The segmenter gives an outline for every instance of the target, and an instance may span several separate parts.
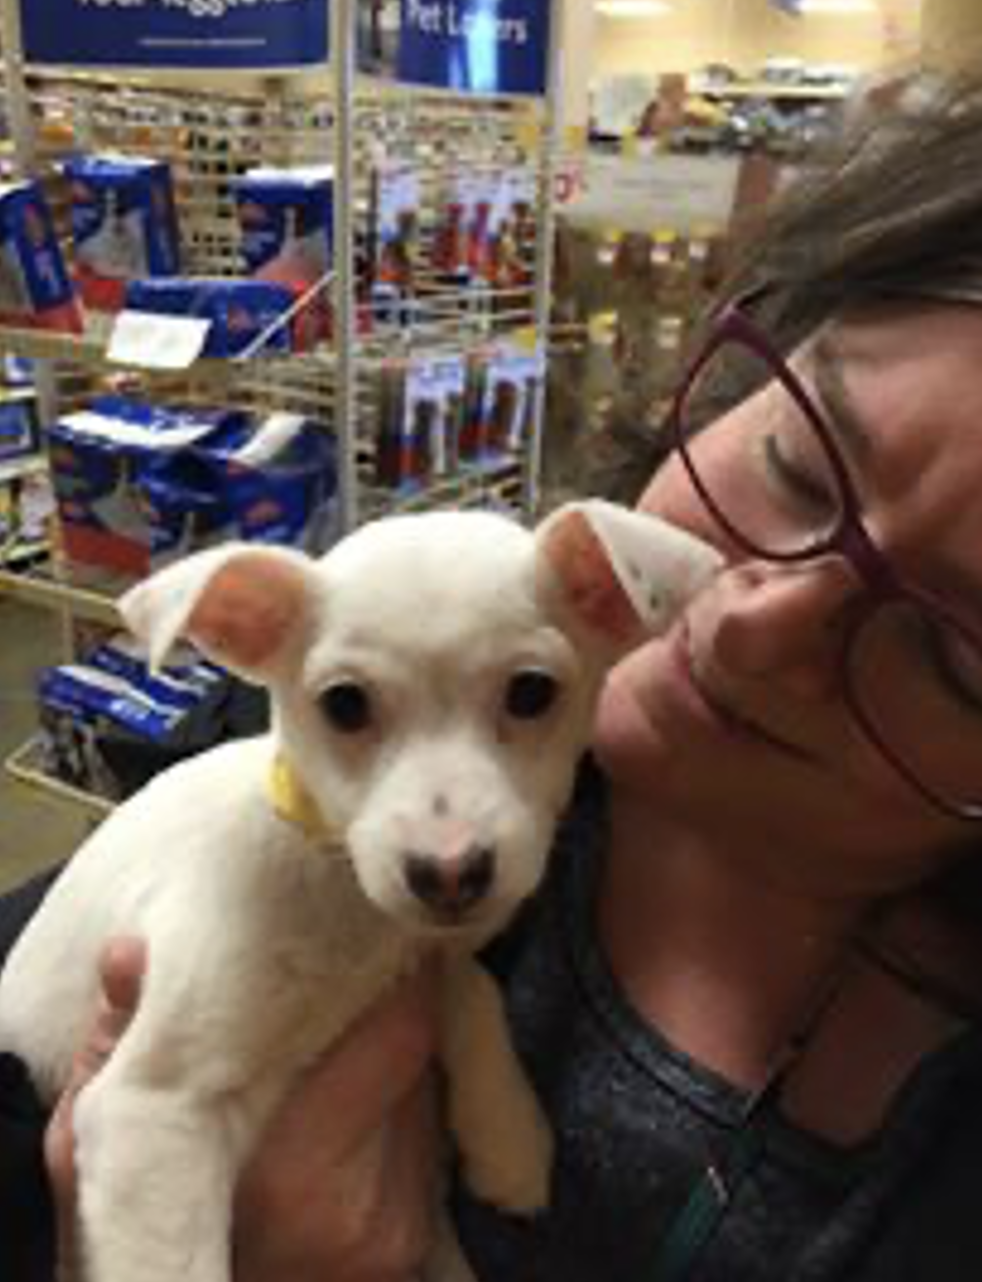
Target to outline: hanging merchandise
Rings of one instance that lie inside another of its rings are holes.
[[[503,342],[493,350],[489,359],[484,384],[483,413],[483,441],[485,450],[492,455],[519,452],[527,443],[530,436],[534,403],[544,376],[544,358],[541,352],[515,343]]]
[[[543,96],[547,90],[550,0],[402,0],[398,63],[398,77],[405,82],[477,94]]]
[[[371,233],[373,248],[372,315],[375,322],[405,324],[412,320],[412,305],[420,256],[419,211],[421,197],[419,175],[409,166],[383,160],[373,174]]]
[[[448,354],[430,358],[417,358],[390,367],[383,373],[382,406],[377,442],[376,478],[379,484],[407,492],[416,490],[430,480],[451,475],[459,461],[459,440],[462,427],[467,373],[464,360],[458,355]]]
[[[328,0],[20,0],[27,62],[76,66],[105,66],[151,68],[276,68],[324,63],[328,55]]]

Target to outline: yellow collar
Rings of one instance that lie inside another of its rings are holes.
[[[267,779],[267,795],[274,811],[279,818],[301,829],[307,838],[321,843],[337,838],[337,832],[326,820],[295,771],[283,755],[277,754],[274,758]]]

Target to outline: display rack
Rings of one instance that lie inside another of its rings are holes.
[[[81,336],[0,327],[0,349],[35,361],[42,422],[50,422],[104,390],[122,390],[166,404],[299,412],[323,425],[335,437],[338,469],[337,520],[340,532],[385,513],[433,507],[496,506],[528,519],[539,509],[545,379],[537,383],[526,436],[514,452],[406,487],[379,484],[376,461],[384,372],[412,359],[474,354],[493,341],[514,340],[544,357],[552,290],[562,3],[551,4],[552,37],[547,92],[540,98],[478,97],[406,86],[361,75],[356,62],[356,0],[335,0],[331,7],[331,63],[316,72],[210,77],[206,86],[182,76],[93,73],[24,66],[18,0],[0,0],[3,83],[14,173],[43,180],[64,233],[64,186],[58,164],[71,151],[159,156],[170,161],[176,185],[187,276],[240,276],[239,241],[230,181],[248,169],[333,163],[335,173],[333,275],[327,283],[332,321],[331,341],[303,355],[255,354],[248,360],[199,360],[186,370],[164,373],[109,361],[106,326],[88,325]],[[526,267],[521,285],[478,290],[421,270],[401,323],[384,323],[374,314],[368,277],[373,186],[382,163],[410,166],[419,179],[418,229],[424,248],[436,234],[446,190],[459,176],[523,172],[534,192],[533,216],[521,249]],[[56,541],[49,563],[0,568],[0,592],[65,612],[68,623],[83,619],[111,625],[116,618],[113,601],[123,584],[105,584],[63,560]],[[24,758],[17,754],[11,773],[24,779]]]
[[[74,787],[46,772],[43,767],[41,750],[38,738],[34,737],[9,756],[5,764],[7,773],[11,779],[30,790],[43,800],[58,803],[67,803],[96,822],[104,818],[114,809],[111,801]]]
[[[845,99],[851,91],[849,87],[840,83],[827,83],[787,82],[759,80],[755,81],[736,81],[727,84],[717,83],[700,84],[696,91],[704,97],[722,100],[757,98],[789,102],[808,102],[839,101]]]

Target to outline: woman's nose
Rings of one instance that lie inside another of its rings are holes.
[[[775,677],[801,697],[825,698],[837,690],[847,608],[857,595],[857,583],[847,564],[835,556],[798,565],[778,565],[756,561],[741,563],[718,578],[712,644],[714,660],[732,674],[755,678]]]

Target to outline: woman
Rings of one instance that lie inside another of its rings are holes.
[[[982,1245],[978,1198],[982,1125],[982,899],[974,891],[982,794],[982,431],[982,87],[969,85],[861,136],[776,218],[736,281],[744,302],[715,321],[671,418],[682,446],[648,485],[640,503],[717,543],[731,564],[671,635],[632,654],[611,677],[598,717],[595,757],[558,845],[547,887],[489,958],[505,985],[518,1042],[559,1135],[551,1211],[531,1224],[507,1219],[458,1191],[453,1203],[462,1242],[478,1278],[724,1282],[975,1278]],[[241,1192],[239,1278],[393,1279],[410,1277],[427,1225],[426,990],[416,989],[362,1029],[293,1097]],[[108,1045],[133,1004],[109,968]],[[383,1056],[404,1071],[383,1089],[364,1068]],[[365,1162],[366,1140],[385,1121],[386,1160]],[[51,1146],[64,1157],[65,1109]],[[65,1188],[64,1160],[55,1159],[55,1186]],[[707,414],[719,397],[737,408]]]

